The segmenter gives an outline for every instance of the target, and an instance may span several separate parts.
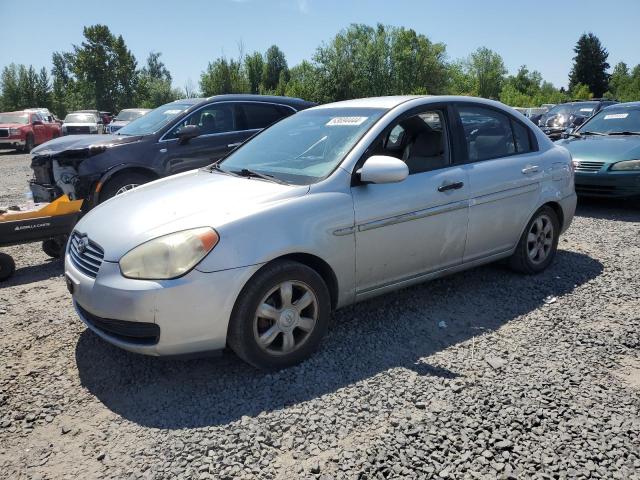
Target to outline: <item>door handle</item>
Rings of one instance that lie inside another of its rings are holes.
[[[535,166],[528,166],[522,169],[522,173],[526,175],[529,174],[538,173],[539,171],[539,167],[534,165]]]
[[[464,185],[463,181],[459,181],[457,182],[447,183],[442,185],[438,187],[438,192],[443,192],[451,190],[461,189]]]
[[[227,145],[228,148],[235,148],[241,145],[242,145],[243,142],[235,142],[237,143],[232,143]]]

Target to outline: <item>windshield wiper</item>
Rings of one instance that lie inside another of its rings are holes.
[[[216,171],[218,172],[229,175],[234,176],[242,176],[235,172],[222,169],[219,164],[220,163],[215,163],[205,168],[210,172]]]
[[[244,168],[240,170],[231,172],[236,175],[249,178],[254,177],[259,178],[281,184],[287,185],[287,183],[279,179],[272,175],[262,173],[248,169]]]
[[[611,132],[607,134],[610,135],[618,135],[622,136],[631,135],[640,135],[640,132],[627,131],[624,131],[620,132]]]
[[[585,131],[583,132],[578,132],[582,135],[593,135],[602,136],[606,136],[606,134],[598,132],[590,131]]]

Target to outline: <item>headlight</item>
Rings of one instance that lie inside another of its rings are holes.
[[[149,241],[128,252],[119,262],[121,272],[126,278],[143,279],[170,279],[182,276],[192,269],[215,247],[219,240],[218,234],[211,227],[203,227],[166,235]]]
[[[9,131],[9,135],[11,136],[15,136],[20,135],[21,132],[19,128],[10,128]]]
[[[612,171],[640,171],[640,160],[632,160],[628,161],[624,161],[618,162],[613,164],[611,168]]]

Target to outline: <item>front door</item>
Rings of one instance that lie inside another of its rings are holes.
[[[356,270],[357,294],[363,295],[392,284],[418,277],[426,273],[441,270],[461,263],[465,244],[468,216],[468,179],[464,166],[453,165],[456,153],[451,147],[447,109],[430,108],[401,117],[368,151],[369,155],[391,155],[404,160],[409,167],[409,177],[401,183],[377,185],[355,185],[352,189],[355,213],[356,234]]]
[[[468,262],[505,252],[516,246],[524,227],[536,207],[540,192],[540,184],[543,173],[543,166],[540,161],[540,155],[534,151],[534,140],[527,126],[499,111],[486,107],[460,105],[458,110],[464,130],[469,162],[466,167],[469,179],[469,225],[464,260]]]
[[[165,167],[169,175],[206,166],[219,160],[249,137],[253,132],[241,131],[237,125],[236,106],[232,103],[223,102],[208,105],[193,113],[167,133],[161,141],[161,148],[165,148],[166,160]],[[178,129],[187,125],[197,125],[202,133],[197,137],[181,143],[178,137]]]

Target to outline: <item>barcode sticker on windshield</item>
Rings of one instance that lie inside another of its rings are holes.
[[[360,125],[366,121],[368,117],[352,116],[350,117],[335,117],[330,120],[325,126],[356,126]]]
[[[581,108],[580,111],[583,112],[590,112],[594,109],[592,108]]]
[[[166,115],[174,115],[179,113],[183,110],[175,109],[171,109],[173,110],[167,110],[164,112],[162,112]]]
[[[621,113],[619,114],[611,114],[605,115],[604,119],[606,120],[615,119],[624,119],[628,117],[628,113]]]

